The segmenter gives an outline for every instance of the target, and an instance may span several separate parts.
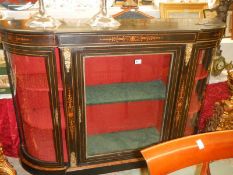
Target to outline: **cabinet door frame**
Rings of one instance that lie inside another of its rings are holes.
[[[77,152],[76,152],[78,164],[92,164],[109,162],[116,161],[120,161],[136,159],[139,161],[141,160],[141,156],[138,150],[131,151],[119,153],[115,153],[95,156],[91,157],[87,157],[86,152],[86,130],[85,115],[84,86],[84,78],[83,61],[84,57],[89,56],[112,55],[135,54],[146,54],[144,53],[153,54],[168,53],[172,55],[170,68],[169,72],[169,76],[167,94],[163,115],[164,121],[162,125],[162,130],[161,135],[160,142],[170,139],[171,128],[174,123],[173,118],[175,110],[175,104],[178,93],[179,85],[181,80],[180,78],[183,70],[185,66],[185,61],[183,58],[186,44],[148,45],[136,44],[128,45],[100,46],[82,47],[73,47],[72,50],[72,77],[74,77],[74,94],[75,118],[77,122],[78,126],[76,131],[77,133],[77,138],[78,142],[76,142]]]

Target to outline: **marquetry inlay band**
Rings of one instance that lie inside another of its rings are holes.
[[[105,41],[117,43],[122,42],[147,42],[156,41],[161,39],[161,36],[155,35],[120,35],[118,36],[106,36],[102,38],[100,38],[100,41]]]
[[[71,90],[69,87],[67,95],[67,112],[69,123],[69,127],[72,140],[74,140],[75,134],[75,125],[74,112],[73,99],[71,94]]]
[[[179,126],[179,122],[181,117],[182,117],[182,111],[185,98],[185,81],[182,81],[180,89],[180,94],[179,92],[178,98],[176,104],[176,109],[175,118],[175,122],[176,126]]]

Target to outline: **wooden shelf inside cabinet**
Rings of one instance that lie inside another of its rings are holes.
[[[160,133],[153,127],[147,127],[149,128],[144,128],[140,129],[132,130],[117,132],[93,135],[92,136],[88,136],[87,147],[90,156],[107,153],[115,152],[123,150],[131,150],[140,148],[144,148],[146,146],[154,144],[160,140]],[[100,140],[103,142],[99,143],[99,141]]]
[[[150,100],[157,100],[164,99],[165,97],[166,89],[164,83],[161,81],[154,81],[150,82],[142,82],[116,83],[104,85],[87,86],[86,89],[86,104],[89,105],[99,104],[123,102],[135,101]]]

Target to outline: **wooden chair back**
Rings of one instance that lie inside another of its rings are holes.
[[[229,158],[233,158],[233,130],[228,130],[226,131],[220,131],[201,134],[194,135],[181,138],[173,140],[152,146],[141,151],[142,154],[146,161],[150,174],[151,175],[165,175],[169,173],[173,172],[186,167],[203,163],[203,167],[201,171],[201,175],[209,175],[210,173],[208,165],[210,161]]]

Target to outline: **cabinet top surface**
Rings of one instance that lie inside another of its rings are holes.
[[[107,32],[111,33],[118,32],[146,32],[144,31],[153,32],[177,32],[190,31],[196,32],[200,31],[224,28],[225,26],[224,24],[216,21],[209,21],[190,19],[162,19],[142,20],[138,20],[132,19],[130,20],[120,20],[121,26],[115,29],[102,29],[92,28],[86,23],[82,21],[74,20],[67,20],[61,24],[58,28],[54,29],[39,29],[28,28],[26,25],[26,20],[0,20],[0,30],[7,31],[17,32],[36,33],[74,33],[103,33]]]

